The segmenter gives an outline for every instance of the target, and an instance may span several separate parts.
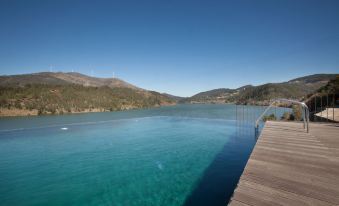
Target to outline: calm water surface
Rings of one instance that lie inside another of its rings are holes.
[[[225,205],[228,201],[241,174],[255,142],[253,125],[237,121],[235,105],[180,105],[178,106],[121,112],[80,114],[75,115],[10,118],[0,118],[0,205],[122,205],[126,206],[159,205],[164,206],[169,205]],[[258,107],[253,107],[253,118],[263,110]]]

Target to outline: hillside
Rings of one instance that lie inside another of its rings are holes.
[[[183,99],[185,98],[183,97],[177,96],[166,93],[160,93],[163,95],[177,102]]]
[[[327,84],[330,80],[335,78],[337,74],[317,74],[313,75],[307,76],[280,83],[269,83],[257,86],[253,86],[249,85],[245,86],[235,89],[228,89],[222,88],[199,93],[191,97],[182,100],[179,102],[186,103],[228,103],[251,104],[260,104],[267,105],[270,99],[277,98],[287,98],[301,100],[305,99],[307,95],[313,93],[319,89]]]
[[[180,100],[181,103],[224,103],[227,101],[232,99],[232,97],[238,93],[238,90],[236,89],[231,89],[219,88],[221,89],[216,89],[199,93],[191,97],[183,99]]]
[[[330,87],[329,81],[333,82],[337,75],[335,74],[319,74],[307,76],[280,83],[269,83],[257,86],[248,85],[233,89],[221,88],[199,93],[189,98],[184,98],[164,93],[163,94],[156,92],[142,89],[117,78],[101,78],[91,77],[78,73],[61,73],[44,72],[32,74],[5,76],[0,76],[0,116],[36,115],[41,114],[57,114],[102,111],[113,111],[130,109],[155,107],[165,105],[172,105],[178,103],[217,103],[222,104],[227,103],[267,105],[272,98],[288,98],[300,100],[305,100],[313,94]]]
[[[111,88],[115,88],[118,87],[122,88],[141,89],[137,87],[124,81],[117,78],[102,78],[92,77],[78,73],[72,72],[67,73],[59,72],[55,73],[51,72],[40,72],[42,73],[24,74],[20,75],[0,76],[0,86],[23,86],[29,84],[37,84],[37,83],[41,84],[56,85],[77,84],[81,85],[86,86],[98,87],[107,86]]]
[[[337,105],[339,104],[338,100],[339,90],[339,75],[334,79],[330,80],[325,86],[323,86],[313,93],[308,95],[305,101],[309,108],[311,112],[311,118],[313,118],[314,111],[320,111],[324,108],[329,107],[333,107],[333,105]]]
[[[157,92],[144,90],[118,79],[106,78],[97,78],[91,77],[77,73],[53,73],[47,72],[42,73],[22,75],[4,76],[0,76],[0,116],[36,115],[45,114],[57,114],[102,111],[113,111],[130,109],[155,107],[163,105],[168,105],[175,104],[176,101],[168,97]]]
[[[313,83],[325,81],[327,82],[329,80],[335,78],[336,74],[313,74],[315,75],[310,75],[293,79],[287,82],[292,83]]]

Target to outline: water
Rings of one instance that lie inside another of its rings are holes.
[[[225,205],[231,196],[248,158],[255,142],[253,125],[247,124],[237,124],[234,105],[180,105],[146,110],[140,110],[121,112],[80,114],[76,115],[5,118],[0,118],[0,205],[139,205]]]

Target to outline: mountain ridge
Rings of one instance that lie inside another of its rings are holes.
[[[250,104],[267,105],[271,99],[276,98],[287,98],[299,100],[304,100],[306,96],[317,91],[321,87],[326,85],[329,81],[335,79],[338,74],[314,74],[292,79],[288,81],[277,83],[268,83],[255,86],[251,85],[246,85],[235,89],[223,88],[215,89],[201,92],[190,97],[180,100],[180,103],[221,103]]]
[[[46,72],[29,74],[0,76],[0,116],[18,116],[23,115],[56,114],[107,111],[116,111],[130,109],[147,108],[168,105],[194,103],[231,104],[246,104],[267,105],[274,98],[287,98],[299,100],[304,100],[338,76],[338,74],[316,74],[297,78],[287,81],[279,83],[268,83],[256,86],[250,85],[246,85],[235,89],[221,88],[211,90],[198,93],[190,97],[181,97],[165,93],[161,93],[143,89],[117,78],[101,78],[88,76],[80,73]]]
[[[65,84],[79,84],[85,86],[92,86],[96,87],[107,86],[112,88],[117,87],[124,87],[142,90],[139,88],[118,78],[106,78],[92,77],[80,73],[72,72],[63,73],[65,72],[38,72],[40,73],[24,74],[4,76],[0,76],[0,86],[23,86],[27,84],[35,84],[38,82],[42,84],[64,85]]]
[[[174,105],[176,101],[166,96],[154,91],[145,90],[117,78],[104,78],[92,77],[79,73],[45,72],[40,73],[4,76],[0,76],[0,116],[22,116],[29,115],[52,114],[77,113],[88,112],[114,111],[143,108],[147,108],[168,105]]]

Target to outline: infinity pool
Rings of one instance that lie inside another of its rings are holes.
[[[140,206],[145,205],[226,205],[241,174],[255,142],[253,127],[244,124],[239,126],[234,115],[234,105],[182,105],[154,109],[123,112],[97,113],[73,115],[15,118],[0,118],[0,199],[1,205],[136,205]]]

